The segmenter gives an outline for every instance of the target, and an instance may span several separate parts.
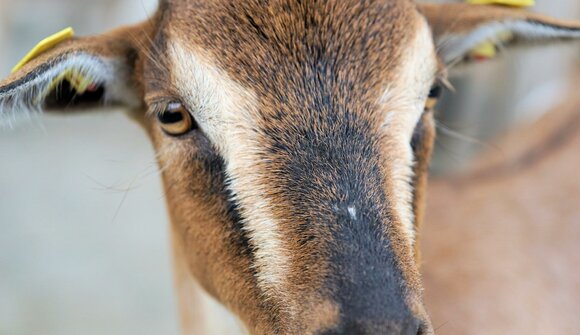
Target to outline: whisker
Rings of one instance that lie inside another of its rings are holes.
[[[436,138],[435,143],[436,147],[441,149],[440,151],[448,156],[455,164],[460,165],[463,163],[463,159],[461,159],[461,155],[455,150],[450,149],[448,145],[447,145],[439,139],[441,138]]]
[[[434,329],[435,332],[439,330],[448,324],[451,321],[445,321],[445,322],[435,328]]]
[[[126,200],[130,191],[136,189],[138,186],[135,185],[137,181],[144,179],[152,175],[156,174],[157,170],[155,168],[155,170],[151,172],[147,172],[151,167],[153,165],[150,165],[142,172],[138,175],[132,179],[127,188],[126,188],[122,198],[112,219],[112,222],[114,222],[118,216],[120,212],[122,207]]]
[[[449,127],[439,120],[436,120],[436,124],[437,130],[446,135],[456,139],[481,146],[488,149],[492,149],[500,153],[504,154],[503,150],[499,147],[489,142],[484,141],[468,135],[463,134]]]
[[[122,205],[124,204],[130,190],[128,188],[124,193],[120,203],[119,204],[113,217],[111,221],[111,223],[114,223],[117,217],[120,212]]]

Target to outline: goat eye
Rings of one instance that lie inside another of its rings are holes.
[[[173,136],[177,136],[182,135],[192,130],[196,127],[195,123],[191,115],[187,109],[180,103],[169,103],[163,111],[157,113],[157,117],[164,132],[168,134]]]
[[[442,85],[435,84],[431,89],[428,96],[425,106],[425,110],[430,110],[434,108],[442,94],[443,90],[441,86]]]

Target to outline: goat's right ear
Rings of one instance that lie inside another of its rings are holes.
[[[71,37],[50,49],[39,54],[32,54],[29,60],[18,66],[8,78],[0,82],[0,125],[11,125],[16,120],[33,112],[38,112],[48,109],[63,109],[69,107],[78,107],[90,105],[118,104],[134,107],[141,105],[142,97],[135,75],[137,48],[146,33],[144,24],[119,29],[99,36],[78,38]]]
[[[420,4],[419,8],[431,26],[438,53],[447,66],[471,62],[495,57],[496,51],[521,45],[542,45],[546,43],[580,39],[580,21],[564,21],[533,13],[523,10],[504,6],[474,5],[458,3],[445,3],[443,4]]]

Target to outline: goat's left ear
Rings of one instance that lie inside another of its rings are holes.
[[[554,41],[580,39],[580,22],[563,21],[532,13],[520,9],[498,6],[459,4],[424,4],[419,6],[420,10],[427,19],[432,29],[438,53],[447,65],[454,65],[458,63],[482,60],[494,57],[497,51],[511,46],[534,43],[538,44]]]
[[[118,104],[133,107],[139,106],[142,98],[135,74],[137,47],[146,32],[143,24],[119,29],[99,36],[78,38],[73,37],[70,30],[66,30],[41,42],[26,59],[16,67],[8,78],[0,82],[0,125],[11,125],[13,121],[29,114],[47,109],[64,109],[70,107],[80,108],[89,105]]]

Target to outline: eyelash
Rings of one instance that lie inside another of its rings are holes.
[[[179,136],[184,135],[199,128],[194,118],[184,104],[178,101],[168,102],[162,102],[154,103],[151,105],[150,112],[151,116],[155,118],[160,127],[167,135],[176,137]]]
[[[424,112],[428,112],[434,109],[437,104],[439,101],[443,93],[445,88],[443,84],[438,80],[432,85],[432,86],[427,96],[427,98],[425,102]]]

